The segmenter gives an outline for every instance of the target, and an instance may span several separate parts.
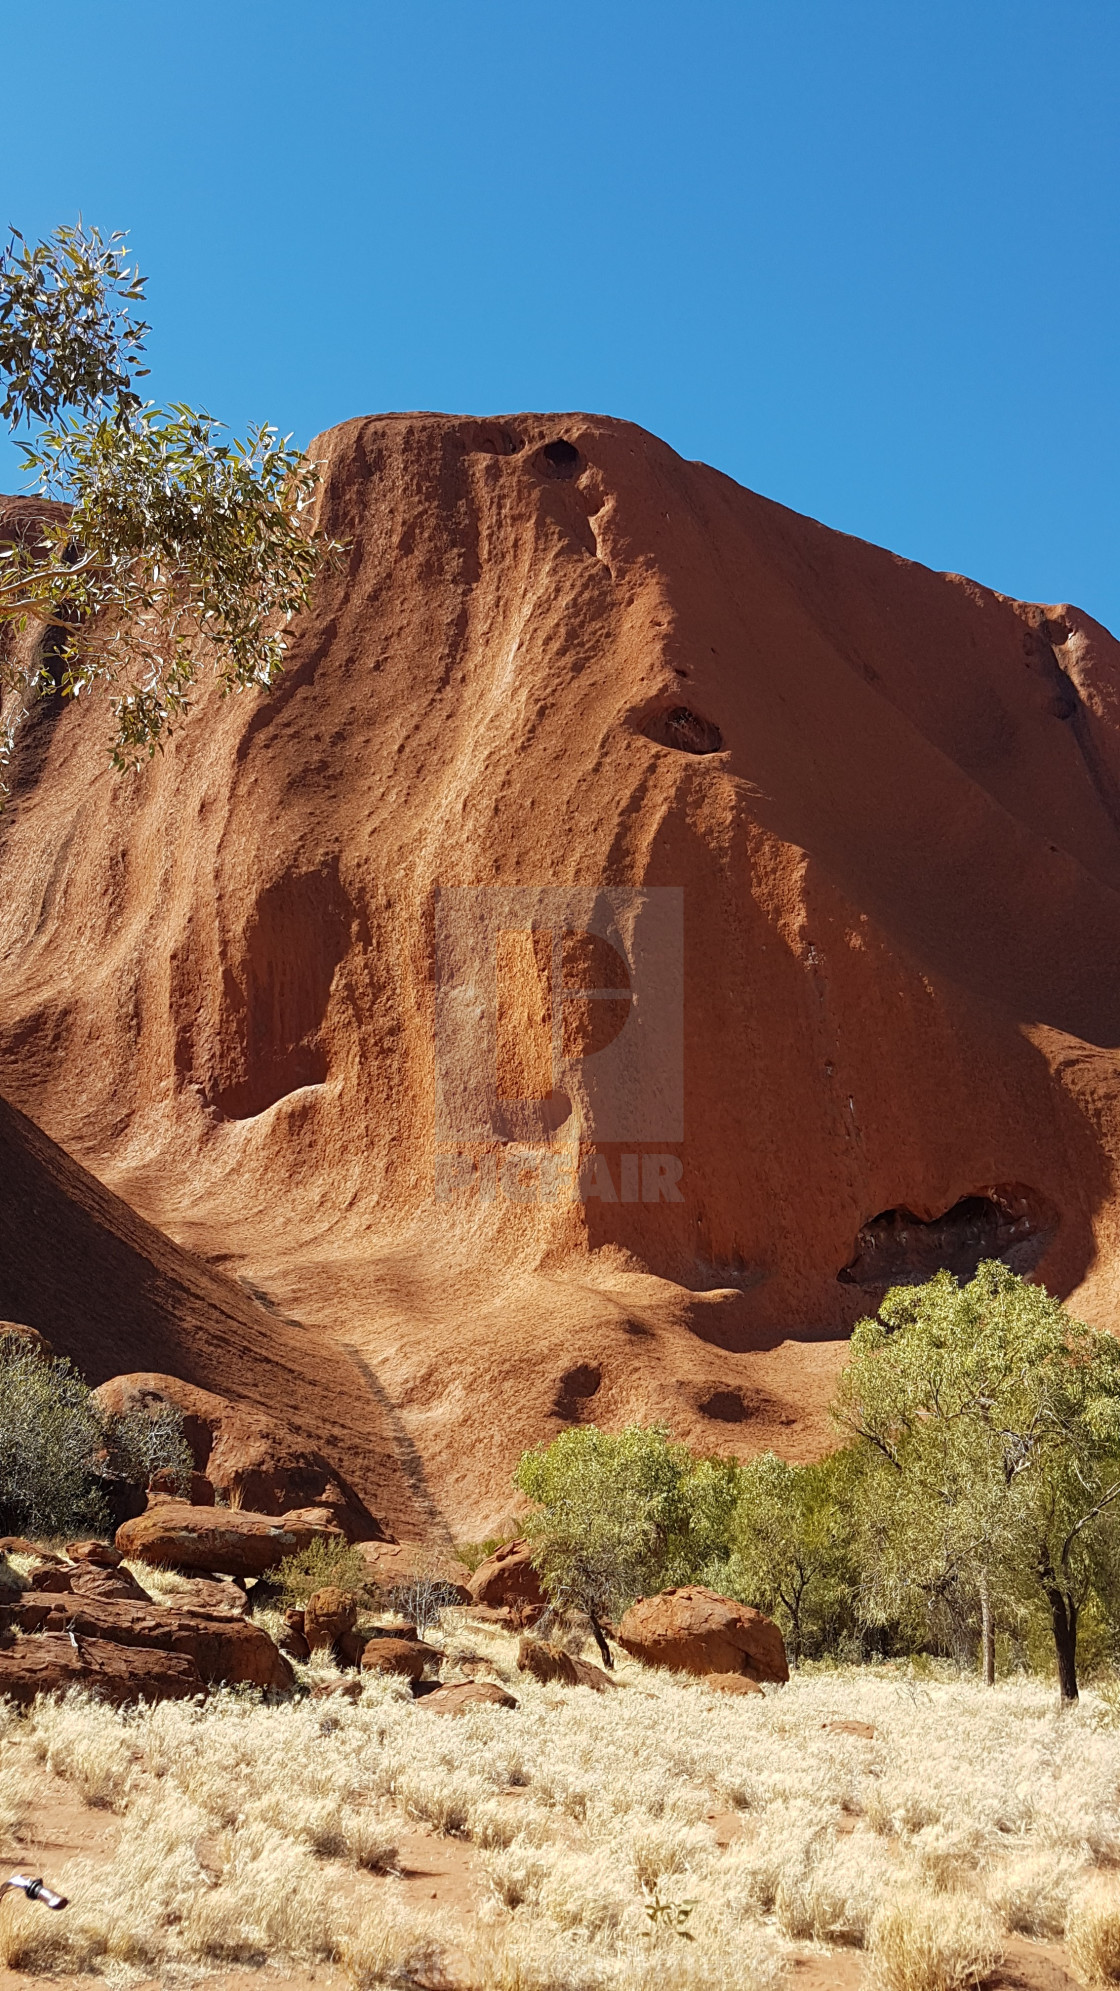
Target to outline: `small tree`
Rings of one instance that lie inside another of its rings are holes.
[[[102,1528],[106,1512],[98,1487],[96,1462],[104,1443],[103,1425],[90,1391],[67,1360],[42,1355],[33,1344],[17,1336],[0,1336],[0,1524],[5,1532],[51,1540],[84,1528]]]
[[[1112,1582],[1120,1545],[1120,1343],[1076,1321],[1043,1290],[990,1260],[964,1288],[944,1271],[923,1287],[893,1289],[876,1319],[861,1322],[852,1335],[852,1358],[838,1386],[835,1414],[876,1456],[880,1470],[865,1477],[865,1497],[882,1550],[883,1580],[896,1586],[944,1582],[950,1577],[973,1585],[980,1602],[993,1583],[1040,1597],[1049,1611],[1062,1700],[1077,1699],[1076,1653],[1078,1618],[1094,1587]]]
[[[851,1453],[840,1453],[812,1465],[789,1464],[770,1452],[748,1461],[742,1469],[739,1494],[731,1530],[731,1587],[746,1601],[774,1615],[783,1626],[795,1668],[802,1660],[809,1622],[839,1600],[847,1601],[851,1585],[851,1481],[856,1477]]]
[[[183,1435],[182,1413],[169,1404],[152,1416],[141,1409],[121,1417],[107,1415],[77,1370],[64,1358],[44,1355],[38,1344],[11,1332],[0,1337],[0,1531],[53,1540],[85,1529],[104,1530],[110,1515],[105,1493],[114,1478],[142,1490],[155,1472],[168,1468],[184,1482],[193,1463]]]
[[[537,1506],[524,1523],[526,1537],[533,1543],[533,1560],[556,1607],[584,1611],[605,1664],[612,1664],[603,1628],[637,1596],[712,1573],[714,1565],[726,1566],[730,1525],[737,1492],[738,1469],[734,1462],[698,1461],[683,1444],[672,1443],[664,1427],[631,1427],[611,1435],[591,1425],[567,1429],[551,1442],[523,1455],[514,1482]]]
[[[75,696],[99,683],[107,686],[117,730],[112,759],[122,769],[154,753],[188,705],[200,666],[210,667],[225,691],[272,685],[283,664],[287,624],[307,603],[320,562],[340,550],[310,524],[319,471],[271,427],[251,427],[246,441],[226,440],[220,423],[181,404],[144,405],[135,390],[148,327],[131,309],[143,301],[145,280],[128,260],[121,234],[106,239],[80,221],[31,247],[16,230],[0,262],[0,379],[8,384],[0,412],[15,432],[24,423],[41,425],[33,442],[19,444],[46,503],[0,537],[0,625],[55,631],[52,654],[63,694]],[[56,687],[41,647],[7,644],[0,652],[0,791],[19,725],[37,696]]]

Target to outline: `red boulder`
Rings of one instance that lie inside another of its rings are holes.
[[[637,1602],[625,1613],[618,1629],[618,1641],[630,1655],[648,1664],[697,1675],[740,1675],[755,1681],[786,1682],[790,1676],[780,1629],[761,1612],[700,1586],[683,1586]]]
[[[503,1545],[477,1567],[470,1582],[471,1602],[487,1607],[527,1606],[545,1608],[548,1601],[539,1576],[530,1559],[530,1544],[522,1538]]]

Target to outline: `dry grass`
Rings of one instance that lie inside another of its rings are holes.
[[[962,1987],[979,1984],[992,1969],[1000,1954],[999,1931],[992,1913],[979,1902],[963,1897],[943,1896],[936,1898],[902,1891],[880,1910],[871,1927],[872,1981],[886,1991],[962,1991]]]
[[[885,1667],[805,1674],[757,1699],[729,1701],[701,1685],[621,1664],[618,1694],[541,1687],[515,1672],[515,1640],[453,1620],[441,1636],[450,1653],[468,1649],[516,1684],[517,1713],[483,1706],[450,1721],[413,1702],[401,1681],[367,1681],[359,1703],[305,1700],[270,1707],[235,1692],[121,1714],[74,1699],[0,1721],[0,1818],[13,1821],[47,1771],[67,1779],[84,1802],[115,1814],[116,1857],[51,1873],[74,1905],[58,1918],[19,1902],[3,1911],[0,1958],[39,1972],[334,1961],[360,1990],[438,1971],[480,1991],[771,1991],[793,1947],[815,1942],[863,1947],[882,1991],[949,1991],[976,1981],[1008,1931],[1067,1937],[1083,1976],[1120,1981],[1120,1894],[1100,1877],[1120,1856],[1120,1734],[1094,1703],[1059,1715],[1050,1689],[1025,1682],[988,1691],[950,1679],[918,1684]],[[466,1930],[417,1915],[394,1871],[400,1834],[419,1824],[472,1846],[481,1901]],[[872,1723],[873,1741],[825,1729],[835,1718]],[[730,1809],[739,1829],[723,1848],[712,1821]],[[687,1903],[687,1936],[672,1926]]]
[[[1067,1930],[1071,1959],[1078,1973],[1091,1985],[1120,1983],[1120,1888],[1113,1878],[1092,1881],[1075,1896],[1069,1911]]]

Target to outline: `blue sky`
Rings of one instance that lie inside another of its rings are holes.
[[[75,215],[130,231],[150,288],[152,395],[200,404],[236,427],[270,418],[301,439],[354,413],[413,406],[475,412],[581,408],[629,417],[764,493],[840,528],[1028,598],[1073,600],[1120,631],[1120,169],[1120,6],[1109,0],[687,0],[470,0],[192,1],[191,5],[56,0],[5,9],[0,218],[36,235]],[[17,483],[15,452],[1,441],[0,487]]]

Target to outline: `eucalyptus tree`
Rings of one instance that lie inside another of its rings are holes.
[[[732,1461],[698,1459],[683,1443],[673,1442],[663,1426],[631,1426],[612,1434],[591,1426],[575,1426],[522,1456],[514,1476],[516,1485],[535,1504],[522,1525],[546,1589],[556,1609],[585,1612],[606,1665],[612,1663],[602,1628],[639,1596],[686,1582],[718,1582],[728,1563],[730,1530],[738,1492],[739,1467]]]
[[[1062,1700],[1077,1699],[1077,1634],[1080,1615],[1092,1592],[1114,1593],[1120,1560],[1120,1343],[1072,1318],[1045,1290],[990,1260],[962,1287],[945,1271],[923,1286],[892,1289],[875,1318],[856,1327],[833,1409],[841,1424],[860,1439],[871,1460],[859,1483],[859,1544],[873,1610],[896,1613],[915,1589],[933,1595],[953,1583],[972,1586],[982,1607],[994,1590],[1039,1600],[1049,1613]],[[992,1678],[990,1635],[984,1670]]]
[[[732,1553],[729,1582],[735,1594],[779,1619],[794,1668],[800,1664],[808,1638],[819,1639],[849,1614],[853,1583],[851,1514],[860,1461],[859,1448],[852,1445],[814,1464],[792,1464],[768,1451],[742,1465],[730,1535]]]
[[[0,640],[0,733],[0,799],[18,728],[36,698],[53,689],[71,697],[105,685],[114,721],[113,761],[122,770],[152,755],[187,709],[200,671],[215,675],[224,692],[273,685],[283,666],[289,622],[308,604],[316,573],[338,550],[313,525],[318,468],[272,426],[251,426],[244,441],[229,437],[219,422],[182,404],[146,404],[138,392],[149,325],[137,315],[147,281],[129,259],[123,235],[105,236],[80,220],[31,245],[16,229],[0,259],[0,413],[13,432],[38,496],[0,518]]]

